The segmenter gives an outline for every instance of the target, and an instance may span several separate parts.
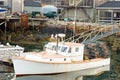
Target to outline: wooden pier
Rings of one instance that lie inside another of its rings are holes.
[[[1,33],[0,40],[2,41],[6,41],[7,40],[11,41],[11,37],[12,35],[11,34],[15,33],[15,34],[19,32],[21,33],[19,34],[23,34],[25,32],[30,32],[31,30],[31,34],[33,30],[34,31],[36,32],[40,30],[41,28],[46,27],[46,24],[49,19],[43,18],[38,18],[24,17],[21,19],[21,15],[20,17],[0,17],[0,35]]]
[[[21,25],[21,17],[16,18],[14,17],[2,17],[4,18],[0,18],[0,25],[2,25],[2,24],[6,25],[6,27],[8,27],[12,29],[14,28],[12,27],[17,28],[15,27],[20,27]],[[27,22],[28,26],[30,26],[41,25],[47,22],[49,19],[43,18],[29,18],[28,16],[28,24]],[[24,24],[26,22],[25,20]],[[4,24],[4,23],[5,23],[6,24]]]

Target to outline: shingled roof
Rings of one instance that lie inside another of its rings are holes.
[[[24,6],[28,6],[37,7],[41,7],[40,3],[39,2],[35,2],[32,0],[25,0],[24,5]]]
[[[47,4],[51,4],[52,0],[41,0],[41,3]]]
[[[108,1],[96,7],[96,9],[120,9],[120,1]]]

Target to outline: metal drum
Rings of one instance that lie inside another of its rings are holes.
[[[25,29],[28,27],[28,15],[24,14],[23,13],[20,17],[21,23],[21,27]]]

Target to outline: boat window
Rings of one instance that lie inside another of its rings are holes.
[[[55,46],[55,49],[53,50],[60,50],[60,46]]]
[[[52,45],[49,44],[44,47],[51,50],[52,49]]]
[[[68,53],[71,53],[71,47],[69,47]]]
[[[79,52],[79,48],[75,48],[75,52]]]
[[[16,51],[22,51],[22,49],[13,49]]]
[[[56,50],[56,46],[52,46],[52,50]]]
[[[68,47],[62,47],[61,50],[61,52],[66,52],[67,48]]]
[[[60,50],[60,46],[58,46],[58,50]]]

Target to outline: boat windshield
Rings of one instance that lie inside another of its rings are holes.
[[[67,51],[67,47],[62,47],[61,50],[61,52],[66,52]]]
[[[46,46],[45,44],[45,48],[51,50],[52,50],[52,45],[51,44],[47,44]]]
[[[69,47],[68,53],[71,53],[71,47]]]
[[[52,47],[52,50],[56,50],[56,46],[54,44]]]

